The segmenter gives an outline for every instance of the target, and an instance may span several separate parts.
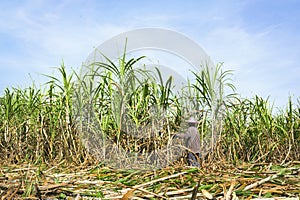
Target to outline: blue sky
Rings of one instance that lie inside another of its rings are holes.
[[[79,70],[82,64],[92,50],[103,42],[120,33],[138,28],[153,27],[170,29],[184,34],[198,43],[212,59],[215,63],[224,62],[225,68],[234,70],[234,82],[240,95],[249,98],[256,94],[265,98],[270,96],[271,102],[275,101],[275,106],[285,105],[290,94],[296,99],[300,96],[300,7],[300,1],[296,0],[227,0],[215,0],[211,1],[191,0],[136,1],[132,0],[125,1],[83,0],[50,0],[46,1],[36,0],[20,1],[22,0],[0,1],[0,93],[7,87],[24,87],[28,85],[45,83],[46,79],[41,74],[55,74],[54,67],[58,67],[63,60],[68,69]]]

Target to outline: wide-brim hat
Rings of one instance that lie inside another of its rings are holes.
[[[185,121],[188,123],[197,124],[200,122],[198,121],[193,117],[191,117],[187,120]]]

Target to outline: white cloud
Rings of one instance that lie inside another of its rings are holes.
[[[207,48],[210,55],[217,61],[224,62],[226,67],[235,71],[236,84],[239,92],[245,97],[253,97],[255,94],[266,98],[270,95],[271,102],[275,101],[275,106],[277,106],[285,104],[290,94],[300,95],[299,91],[293,86],[300,78],[299,73],[289,73],[288,66],[292,66],[299,59],[289,54],[289,51],[282,51],[278,48],[286,38],[282,39],[282,41],[274,41],[273,33],[278,26],[274,26],[268,28],[262,32],[255,33],[251,33],[240,27],[224,27],[213,29],[210,33],[208,37],[204,39],[204,43]]]
[[[68,66],[79,70],[81,64],[92,50],[106,39],[108,39],[113,35],[125,31],[128,27],[106,24],[98,24],[94,22],[90,24],[85,24],[79,20],[77,24],[64,21],[65,16],[59,12],[46,12],[37,13],[34,11],[44,5],[34,5],[33,3],[32,7],[26,5],[7,10],[0,15],[0,33],[3,32],[10,36],[10,39],[17,39],[18,41],[13,48],[24,49],[18,54],[12,54],[13,52],[1,54],[0,68],[4,77],[0,86],[2,91],[6,86],[27,85],[32,85],[31,81],[28,75],[30,73],[33,78],[45,80],[45,78],[41,78],[40,73],[49,74],[55,73],[54,67],[58,67],[63,59],[67,67]],[[3,15],[9,16],[5,22]],[[0,51],[5,51],[5,47],[1,47]],[[27,84],[21,83],[27,79]],[[61,9],[62,6],[57,6]]]

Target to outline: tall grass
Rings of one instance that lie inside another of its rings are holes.
[[[0,156],[4,161],[13,162],[47,162],[65,159],[69,161],[76,161],[81,162],[84,158],[84,152],[81,148],[80,142],[72,123],[72,115],[71,111],[72,103],[71,99],[73,90],[71,81],[72,76],[67,75],[63,64],[59,69],[63,77],[59,78],[50,77],[51,81],[48,82],[43,89],[37,89],[34,85],[25,89],[12,88],[12,89],[7,88],[1,100],[0,141],[1,146],[0,151]]]
[[[294,160],[300,160],[300,102],[293,102],[289,98],[286,108],[274,114],[273,109],[270,105],[269,100],[256,96],[251,99],[245,99],[234,96],[234,86],[230,79],[231,71],[222,71],[222,64],[213,69],[204,67],[203,71],[193,73],[197,82],[188,84],[182,95],[172,93],[173,84],[172,77],[163,80],[159,70],[152,72],[144,70],[136,70],[135,66],[142,61],[143,57],[127,60],[124,54],[117,65],[108,58],[105,63],[94,63],[90,65],[87,73],[79,74],[74,72],[68,73],[63,63],[58,69],[62,77],[48,76],[49,80],[43,88],[29,87],[25,89],[11,88],[5,89],[4,94],[0,99],[0,158],[3,162],[22,163],[20,162],[45,163],[65,161],[78,163],[102,161],[114,155],[139,155],[146,154],[152,158],[149,152],[159,153],[169,142],[174,132],[179,131],[183,120],[191,114],[199,118],[203,116],[199,128],[202,139],[213,138],[210,144],[216,146],[211,154],[214,159],[236,163],[243,162],[273,162],[282,164]],[[224,93],[229,89],[233,92],[229,94]]]
[[[223,136],[221,144],[222,153],[230,161],[238,162],[240,160],[248,162],[273,162],[282,164],[288,161],[299,160],[300,150],[300,127],[299,102],[295,106],[289,98],[286,110],[281,111],[275,115],[273,114],[273,109],[270,105],[269,101],[257,96],[252,99],[236,99],[235,103],[228,107],[226,116],[224,120],[225,124],[223,128]]]
[[[75,105],[74,109],[83,110],[79,116],[80,132],[82,135],[86,147],[95,154],[98,159],[115,160],[127,160],[136,159],[141,156],[148,160],[144,155],[145,151],[155,153],[156,150],[161,149],[171,138],[170,131],[166,132],[166,129],[173,120],[178,118],[179,106],[175,96],[172,96],[172,76],[165,82],[162,78],[160,71],[152,72],[134,67],[142,58],[126,60],[125,54],[119,59],[118,66],[115,63],[105,56],[106,62],[95,62],[88,66],[87,73],[83,73],[79,78],[80,84],[76,91]],[[157,81],[155,77],[159,77]]]
[[[202,71],[198,73],[194,73],[196,79],[196,83],[192,85],[195,90],[193,95],[198,98],[196,98],[196,102],[201,104],[202,108],[208,115],[206,116],[206,121],[209,121],[209,126],[211,134],[207,134],[205,138],[209,137],[210,143],[209,149],[212,151],[222,131],[223,121],[223,116],[225,112],[225,107],[227,102],[231,102],[229,101],[236,96],[235,92],[236,88],[232,83],[232,79],[229,77],[232,75],[232,71],[228,70],[224,71],[222,69],[223,63],[221,63],[216,65],[214,69],[209,66],[204,66]],[[225,89],[227,89],[228,94],[225,93]],[[204,139],[202,135],[202,141]],[[203,141],[201,145],[204,145]],[[200,109],[199,107],[196,109]]]

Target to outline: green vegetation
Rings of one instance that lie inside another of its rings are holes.
[[[232,71],[222,71],[222,64],[218,64],[214,70],[204,65],[203,71],[194,72],[195,83],[190,82],[178,93],[174,93],[172,76],[164,80],[159,70],[152,72],[136,67],[144,58],[126,60],[125,54],[117,65],[107,58],[105,63],[94,63],[79,74],[75,72],[67,73],[64,63],[58,68],[61,77],[46,76],[50,79],[42,88],[30,87],[25,89],[7,88],[0,100],[0,157],[1,161],[0,180],[0,195],[3,199],[17,197],[45,198],[50,196],[61,199],[71,196],[78,198],[82,196],[88,197],[129,199],[135,191],[141,198],[146,195],[148,199],[160,199],[176,198],[180,195],[189,199],[194,194],[206,197],[230,194],[248,198],[255,197],[284,196],[295,197],[299,192],[299,185],[300,135],[300,101],[295,103],[289,98],[286,108],[274,113],[269,100],[256,96],[251,99],[244,99],[235,94],[235,88],[230,78]],[[209,153],[202,159],[201,168],[187,168],[180,162],[172,162],[170,166],[157,170],[114,169],[109,167],[107,160],[112,159],[120,160],[117,167],[131,167],[132,161],[130,155],[145,155],[146,161],[152,152],[160,152],[170,143],[173,133],[183,130],[182,123],[191,115],[201,119],[199,127],[204,152]],[[272,183],[265,184],[263,188],[256,188],[268,181]],[[225,90],[230,92],[225,94]]]
[[[188,115],[203,116],[201,123],[199,127],[203,141],[211,136],[211,144],[217,145],[206,159],[225,160],[229,163],[254,162],[269,162],[281,164],[300,159],[300,102],[294,103],[289,99],[286,109],[274,114],[269,101],[256,96],[251,99],[243,99],[234,94],[235,88],[230,79],[231,71],[223,72],[221,63],[214,70],[204,67],[202,72],[194,72],[196,82],[187,86],[180,95],[172,92],[173,83],[171,76],[167,81],[163,80],[159,70],[152,72],[134,68],[143,57],[127,61],[124,55],[117,65],[108,59],[106,63],[95,63],[88,68],[88,72],[80,76],[74,72],[68,75],[63,63],[59,69],[61,78],[48,76],[50,80],[46,83],[44,88],[37,88],[33,86],[25,89],[7,88],[0,100],[0,159],[10,163],[28,162],[33,163],[43,163],[64,161],[77,163],[92,162],[98,162],[82,143],[82,132],[88,131],[101,134],[100,140],[108,138],[116,145],[129,152],[141,151],[145,152],[160,149],[169,142],[172,134],[180,129],[180,124]],[[135,131],[141,127],[153,127],[145,130],[144,140],[140,141],[128,134],[128,130]],[[224,95],[225,88],[232,90],[231,94]],[[146,140],[151,134],[152,142]],[[83,124],[92,124],[88,128]]]

